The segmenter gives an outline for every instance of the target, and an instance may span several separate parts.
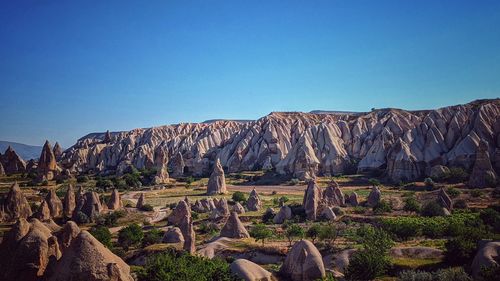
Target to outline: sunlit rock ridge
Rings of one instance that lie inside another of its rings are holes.
[[[76,144],[63,153],[61,164],[73,172],[122,173],[131,165],[137,168],[155,168],[155,152],[160,145],[168,152],[169,168],[180,170],[174,164],[182,162],[185,175],[209,175],[217,158],[227,172],[263,169],[273,169],[278,173],[302,179],[311,178],[317,175],[331,175],[358,172],[378,171],[395,182],[411,180],[428,176],[432,167],[438,165],[451,167],[458,166],[470,171],[474,166],[476,151],[481,141],[487,141],[491,164],[498,175],[500,166],[500,99],[488,100],[479,100],[463,105],[451,106],[433,110],[408,111],[399,109],[377,109],[366,113],[334,112],[328,113],[274,112],[255,121],[230,121],[224,120],[201,123],[186,123],[112,133],[106,137],[105,133],[90,134],[78,140]]]

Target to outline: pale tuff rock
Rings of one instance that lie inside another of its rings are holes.
[[[209,212],[216,209],[215,203],[214,203],[212,198],[204,198],[199,201],[202,208],[203,212]]]
[[[56,158],[49,142],[47,141],[46,141],[42,149],[42,150],[38,163],[38,174],[44,177],[44,179],[51,180],[53,179],[55,172],[57,172],[57,163]]]
[[[482,268],[489,268],[495,266],[499,266],[498,258],[500,255],[500,242],[496,241],[497,242],[480,241],[480,245],[479,249],[474,258],[471,266],[472,272],[474,277],[477,278]]]
[[[73,185],[70,184],[66,192],[63,202],[63,213],[64,217],[68,218],[72,218],[71,217],[76,207],[76,199]]]
[[[350,205],[355,207],[359,205],[359,201],[357,193],[354,190],[349,197],[349,203]]]
[[[368,206],[373,207],[377,205],[381,200],[381,193],[380,189],[376,186],[373,186],[371,191],[368,196],[367,201]]]
[[[165,243],[172,243],[177,244],[175,243],[180,243],[184,244],[185,241],[182,233],[180,229],[181,228],[175,227],[171,227],[173,228],[169,228],[165,233],[162,239],[162,242]]]
[[[335,213],[331,207],[327,207],[326,209],[325,207],[321,214],[324,218],[330,221],[332,221],[336,220],[337,217]]]
[[[59,232],[62,228],[63,227],[59,226],[52,218],[42,223],[52,232],[55,233],[55,232]]]
[[[75,209],[73,215],[73,219],[75,219],[78,213],[78,212],[82,212],[92,221],[94,221],[97,216],[103,211],[103,208],[100,201],[99,196],[96,192],[92,192],[90,191],[82,195],[78,201]]]
[[[496,185],[498,177],[495,171],[492,166],[488,150],[489,150],[488,142],[481,140],[479,144],[478,148],[476,152],[476,156],[474,165],[469,181],[468,185],[476,188],[493,187]]]
[[[80,229],[76,223],[72,221],[69,221],[64,225],[62,233],[61,242],[62,251],[63,251],[68,248],[73,240],[77,237],[80,232]]]
[[[270,272],[264,269],[258,265],[248,260],[244,259],[237,259],[230,264],[230,269],[233,274],[246,281],[273,281],[272,275]]]
[[[195,232],[193,226],[193,221],[191,216],[185,216],[183,220],[181,221],[180,228],[183,235],[185,241],[184,242],[183,249],[188,252],[192,254],[196,252],[195,243]]]
[[[250,193],[249,197],[246,203],[247,207],[249,211],[259,211],[262,206],[262,202],[258,194],[254,188]]]
[[[180,151],[177,153],[176,153],[174,157],[171,161],[171,163],[170,165],[172,169],[172,176],[176,178],[178,177],[182,177],[184,174],[185,165],[183,156]]]
[[[112,140],[111,134],[108,129],[106,132],[103,140],[102,143],[110,143]]]
[[[113,189],[111,196],[108,202],[107,201],[107,206],[109,210],[118,210],[122,208],[123,206],[120,195],[117,189]]]
[[[221,215],[221,216],[225,217],[229,216],[230,213],[228,203],[226,198],[221,198],[218,202],[217,206],[217,210]]]
[[[4,168],[1,162],[0,163],[0,176],[6,175]]]
[[[233,206],[232,210],[238,214],[241,215],[239,214],[244,214],[245,212],[245,210],[243,206],[238,202],[235,202],[237,203]]]
[[[171,224],[176,225],[180,225],[182,221],[183,221],[185,217],[191,217],[191,211],[189,205],[183,200],[181,200],[177,205],[170,215],[168,217],[168,222]]]
[[[168,153],[164,145],[164,143],[162,143],[155,149],[154,156],[154,167],[157,169],[157,173],[154,179],[155,184],[159,184],[168,183],[169,179],[168,166],[167,167],[168,161]]]
[[[47,203],[50,210],[51,217],[54,218],[58,218],[62,216],[63,208],[63,204],[62,202],[57,195],[54,189],[51,189],[47,195],[45,199]]]
[[[276,212],[273,208],[269,207],[268,207],[265,212],[264,215],[265,217],[272,218],[270,217],[274,218],[276,214]]]
[[[145,194],[143,193],[141,193],[139,198],[136,204],[136,208],[138,209],[142,209],[145,203]]]
[[[303,200],[303,206],[305,210],[306,214],[308,220],[312,220],[312,221],[316,220],[319,214],[318,213],[318,209],[320,204],[321,198],[321,191],[315,180],[310,180],[307,187]]]
[[[442,187],[439,191],[438,196],[438,200],[437,200],[440,205],[449,212],[451,212],[453,203],[451,198]]]
[[[58,142],[56,142],[53,148],[53,153],[56,159],[56,160],[61,158],[59,157],[61,157],[63,152],[62,148]]]
[[[281,224],[285,222],[286,220],[290,220],[292,217],[292,211],[290,207],[286,206],[282,206],[279,211],[274,217],[273,219],[273,223],[277,224]],[[273,212],[275,211],[273,210],[272,210]]]
[[[433,179],[439,179],[450,172],[450,170],[448,167],[441,165],[435,165],[434,167],[433,165],[430,171],[430,177]]]
[[[207,189],[207,194],[209,195],[222,194],[227,192],[226,188],[224,171],[220,162],[220,161],[219,157],[216,162],[212,173],[209,179]]]
[[[223,228],[222,229],[220,233],[221,238],[222,237],[235,238],[249,238],[250,236],[248,232],[244,226],[241,222],[236,212],[232,212]]]
[[[103,281],[107,280],[126,281],[134,281],[130,274],[130,268],[124,261],[105,247],[87,231],[81,231],[61,257],[56,263],[53,270],[54,274],[47,279],[50,281],[64,281],[68,280],[79,281]]]
[[[345,204],[345,200],[344,195],[340,189],[338,184],[334,181],[332,181],[329,185],[323,192],[323,199],[324,203],[328,206],[344,206]]]
[[[51,213],[46,200],[43,200],[37,211],[33,216],[41,221],[47,221],[51,219]]]
[[[19,156],[11,146],[9,146],[6,150],[3,155],[0,155],[0,161],[2,164],[4,170],[7,175],[18,173],[22,173],[26,172],[26,164],[24,160]]]
[[[408,111],[396,109],[382,109],[367,113],[351,114],[323,114],[274,112],[253,122],[221,121],[196,124],[182,124],[114,133],[112,138],[103,143],[104,134],[91,134],[81,139],[63,154],[61,164],[67,168],[73,166],[80,171],[98,171],[115,170],[127,163],[140,169],[153,164],[154,150],[163,141],[174,159],[181,152],[186,171],[196,176],[209,174],[209,163],[219,158],[221,163],[230,172],[274,168],[278,173],[290,175],[301,179],[312,178],[316,175],[332,175],[357,169],[361,171],[382,170],[393,182],[408,181],[428,176],[432,166],[441,165],[450,167],[461,166],[470,171],[475,161],[476,150],[480,140],[486,140],[491,144],[490,151],[496,167],[500,167],[500,161],[496,161],[498,148],[493,151],[493,144],[497,143],[500,128],[497,124],[500,113],[500,99],[475,101],[467,104],[422,111]]]
[[[20,218],[27,218],[32,215],[32,211],[30,206],[28,202],[16,182],[11,187],[4,203],[4,217],[6,221],[14,221]]]
[[[307,240],[300,240],[294,244],[288,253],[284,262],[280,270],[280,274],[289,278],[293,281],[310,281],[324,278],[326,275],[323,261],[320,253],[313,243]]]

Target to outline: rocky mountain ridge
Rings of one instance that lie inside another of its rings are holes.
[[[500,168],[500,99],[475,101],[467,104],[445,107],[434,110],[406,111],[399,109],[380,109],[360,114],[320,114],[296,112],[274,112],[255,121],[245,122],[220,120],[208,123],[186,123],[111,133],[105,139],[105,134],[91,134],[78,140],[76,144],[64,152],[59,165],[73,172],[122,173],[131,165],[140,168],[155,168],[155,150],[160,146],[169,154],[165,158],[172,170],[176,163],[182,162],[184,175],[209,175],[217,158],[227,172],[262,169],[273,169],[280,173],[303,179],[321,175],[330,175],[354,172],[380,171],[394,181],[407,181],[428,176],[432,167],[438,165],[463,168],[468,171],[472,170],[480,140],[487,143],[487,153],[493,168],[498,175]]]

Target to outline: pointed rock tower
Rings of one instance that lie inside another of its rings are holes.
[[[476,153],[476,157],[472,172],[470,176],[469,182],[469,186],[476,188],[495,187],[496,181],[497,183],[498,176],[492,166],[490,157],[488,149],[488,142],[484,140],[481,140],[477,149]]]
[[[310,180],[306,189],[303,201],[303,206],[305,210],[308,221],[309,220],[315,221],[317,218],[319,214],[318,213],[318,209],[321,199],[321,191],[315,180]]]
[[[73,185],[70,184],[65,195],[63,203],[63,213],[64,217],[69,218],[72,216],[73,212],[76,207],[76,199],[74,190]]]
[[[241,222],[236,212],[232,212],[223,228],[222,229],[220,233],[221,238],[222,237],[235,238],[249,238],[250,236],[248,232],[244,226]]]
[[[46,140],[46,141],[42,149],[42,150],[38,163],[38,170],[39,176],[40,176],[47,180],[51,180],[54,178],[54,174],[57,170],[57,165],[56,158],[50,144],[48,140]]]
[[[32,215],[32,211],[30,206],[28,202],[16,182],[11,187],[6,199],[4,203],[4,216],[7,221],[14,221],[20,218],[26,219]]]
[[[227,192],[225,181],[225,176],[224,171],[219,158],[217,158],[214,168],[214,169],[209,179],[207,189],[207,194],[210,195],[223,194]]]
[[[61,158],[63,152],[62,148],[58,142],[56,142],[53,148],[53,152],[56,159],[56,160],[60,159],[60,156]]]
[[[165,148],[163,141],[155,150],[154,153],[154,160],[153,162],[154,166],[157,170],[156,177],[155,175],[154,182],[157,184],[169,183],[168,162],[168,153]]]

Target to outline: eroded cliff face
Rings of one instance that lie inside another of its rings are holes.
[[[167,151],[170,159],[181,153],[185,172],[196,175],[209,175],[215,159],[219,158],[223,167],[229,172],[273,168],[279,173],[305,179],[320,175],[331,175],[354,170],[360,171],[381,170],[393,181],[406,181],[429,175],[431,167],[436,165],[459,166],[471,171],[480,140],[487,140],[493,168],[499,168],[500,134],[500,99],[476,101],[465,105],[451,106],[435,110],[417,111],[407,111],[396,109],[382,109],[360,114],[321,114],[276,112],[252,122],[220,121],[209,123],[193,123],[173,125],[113,133],[111,139],[104,140],[105,134],[92,134],[82,138],[62,155],[61,165],[76,172],[94,171],[99,172],[123,172],[130,164],[139,169],[154,167],[154,152],[160,144]]]

